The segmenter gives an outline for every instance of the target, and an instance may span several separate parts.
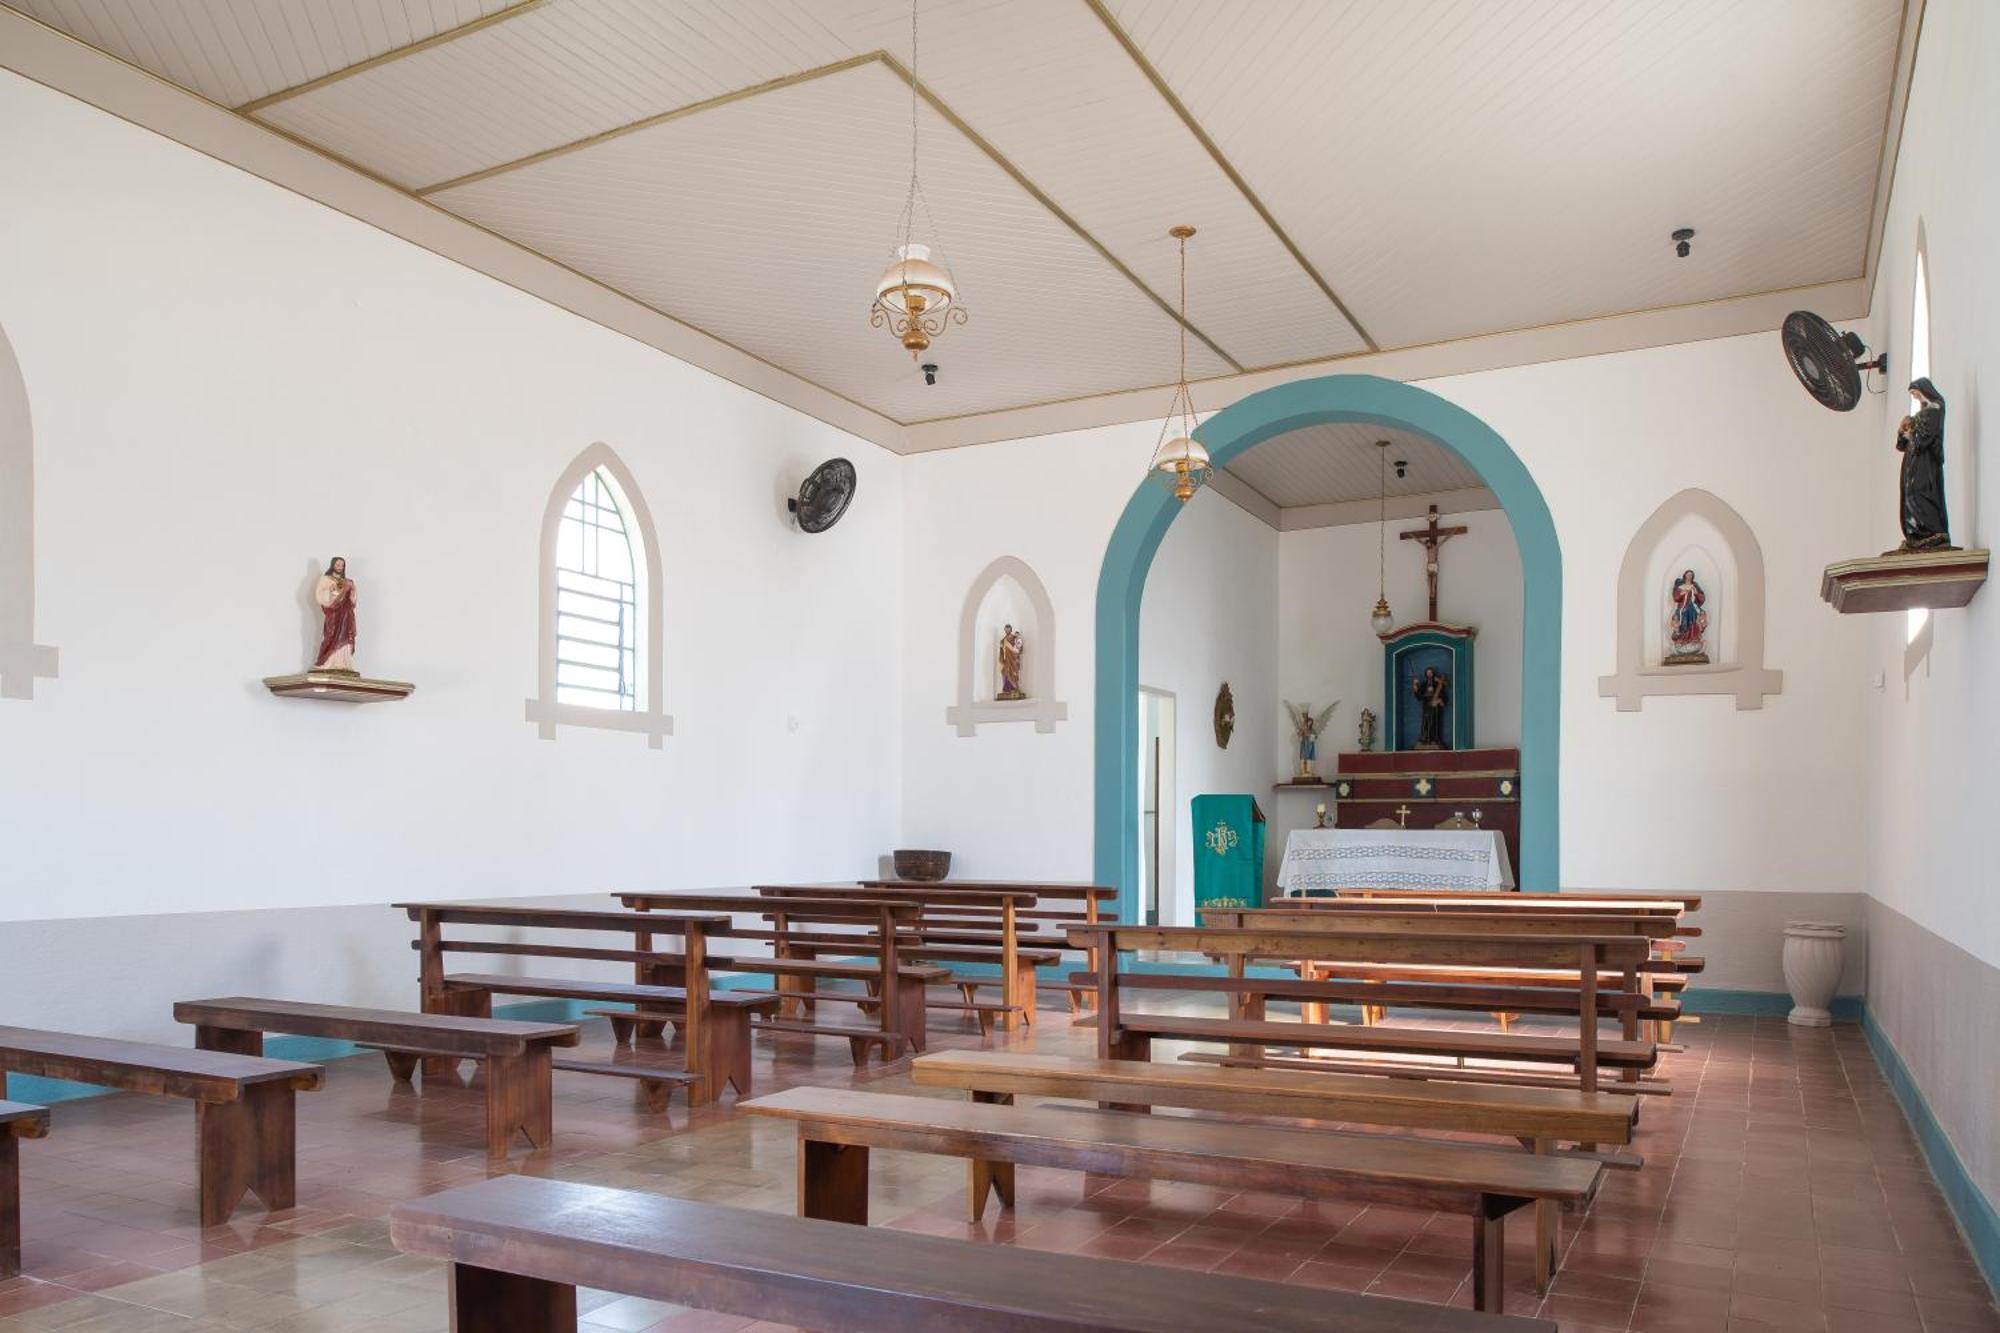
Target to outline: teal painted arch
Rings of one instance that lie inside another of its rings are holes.
[[[1325,422],[1362,422],[1421,434],[1453,452],[1474,468],[1500,501],[1512,526],[1521,560],[1523,587],[1520,886],[1549,892],[1559,888],[1559,774],[1563,573],[1558,537],[1547,504],[1527,468],[1502,437],[1478,417],[1444,398],[1408,384],[1369,375],[1335,375],[1286,383],[1250,395],[1209,418],[1195,433],[1219,467],[1274,436]],[[1142,481],[1114,527],[1100,574],[1096,611],[1094,815],[1094,880],[1119,887],[1124,914],[1135,908],[1138,859],[1137,708],[1140,606],[1148,570],[1181,506],[1165,488]]]

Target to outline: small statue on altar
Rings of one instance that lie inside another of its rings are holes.
[[[1669,645],[1663,657],[1663,665],[1669,666],[1710,663],[1706,650],[1706,633],[1710,619],[1705,608],[1707,596],[1691,567],[1677,578],[1671,590],[1667,624]]]
[[[347,577],[347,566],[344,557],[334,556],[315,584],[314,598],[323,615],[322,637],[313,665],[314,670],[357,674],[354,658],[356,631],[355,604],[356,600],[355,583]]]
[[[1920,377],[1908,386],[1914,410],[1899,425],[1895,446],[1902,455],[1900,471],[1900,522],[1904,540],[1893,554],[1960,549],[1950,542],[1945,492],[1943,441],[1945,403],[1929,377]]]
[[[1297,738],[1298,758],[1294,782],[1314,782],[1319,779],[1315,767],[1317,739],[1323,731],[1339,701],[1335,700],[1315,716],[1310,704],[1296,705],[1285,702]]]
[[[1412,692],[1420,709],[1419,729],[1415,750],[1439,750],[1452,748],[1445,732],[1446,711],[1450,700],[1449,676],[1433,667],[1425,667],[1422,673],[1412,680]]]
[[[1369,752],[1373,750],[1376,738],[1377,715],[1370,709],[1365,708],[1360,712],[1357,742],[1360,751]]]
[[[1024,637],[1013,625],[1006,624],[1000,636],[998,647],[998,671],[1000,687],[995,699],[1001,701],[1019,701],[1027,698],[1021,687]]]

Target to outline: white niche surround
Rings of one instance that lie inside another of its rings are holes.
[[[1709,491],[1692,487],[1669,498],[1642,524],[1627,548],[1620,567],[1617,589],[1617,672],[1599,679],[1599,696],[1616,699],[1617,711],[1639,711],[1648,695],[1733,695],[1738,710],[1762,709],[1765,696],[1781,693],[1783,672],[1764,666],[1765,580],[1761,548],[1747,522],[1732,507]],[[1676,576],[1692,567],[1707,594],[1709,664],[1663,665],[1668,596]]]
[[[1039,733],[1051,733],[1068,715],[1067,704],[1054,699],[1056,623],[1052,602],[1042,581],[1025,561],[1013,556],[1001,556],[988,565],[972,583],[962,608],[959,630],[957,702],[946,709],[946,720],[963,737],[973,737],[981,723],[1032,722]],[[994,698],[998,691],[997,655],[999,632],[1005,624],[1013,624],[1024,637],[1021,690],[1029,697],[1008,702]]]
[[[34,472],[32,425],[24,379],[4,329],[0,329],[0,698],[32,700],[36,679],[57,677],[58,649],[35,643]]]

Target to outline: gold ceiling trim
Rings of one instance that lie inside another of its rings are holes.
[[[395,48],[354,64],[337,69],[318,77],[230,108],[242,115],[254,115],[269,107],[337,83],[351,77],[446,44],[543,7],[549,0],[520,0],[516,4],[401,47]]]
[[[1102,0],[1083,0],[1152,86],[1313,283],[1320,289],[1372,354],[1382,349],[1299,247],[1154,66],[1106,8]]]
[[[1238,374],[1246,368],[1168,302],[994,146],[974,129],[896,59],[884,51],[876,53],[884,65],[905,82],[911,84],[926,103],[1053,216],[1061,222],[1176,323],[1180,325]]]
[[[607,143],[627,135],[750,98],[851,70],[883,58],[885,53],[876,51],[779,77],[681,106],[515,159],[410,191],[419,198],[481,181]]]

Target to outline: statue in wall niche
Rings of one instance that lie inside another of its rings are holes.
[[[1360,751],[1369,752],[1373,750],[1376,738],[1377,717],[1373,710],[1364,708],[1360,714],[1357,742]]]
[[[1696,578],[1694,569],[1686,569],[1676,580],[1671,591],[1668,613],[1668,647],[1663,656],[1663,666],[1708,664],[1710,659],[1706,651],[1706,635],[1709,619],[1705,606],[1708,596]]]
[[[1419,750],[1438,750],[1451,748],[1449,738],[1445,735],[1446,712],[1450,699],[1450,677],[1434,667],[1425,667],[1420,675],[1411,680],[1412,692],[1420,709],[1419,730],[1415,748]]]
[[[1900,422],[1895,445],[1902,457],[1900,471],[1900,522],[1903,538],[1901,545],[1889,554],[1957,550],[1950,540],[1945,493],[1943,441],[1945,403],[1929,377],[1921,377],[1909,385],[1913,411]]]
[[[1024,647],[1023,634],[1010,624],[1006,624],[1000,636],[998,647],[998,672],[1000,687],[995,699],[1001,701],[1019,701],[1028,698],[1021,688]]]
[[[343,557],[335,556],[316,582],[314,596],[323,616],[323,631],[313,670],[356,674],[354,651],[356,635],[355,584],[347,575],[347,563]]]
[[[1293,780],[1297,782],[1314,782],[1319,779],[1315,768],[1317,739],[1322,733],[1339,701],[1335,701],[1315,715],[1310,704],[1296,705],[1285,702],[1296,735],[1298,748],[1297,769]]]

